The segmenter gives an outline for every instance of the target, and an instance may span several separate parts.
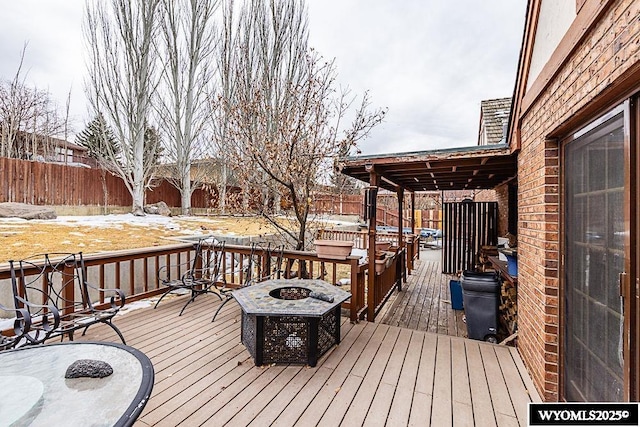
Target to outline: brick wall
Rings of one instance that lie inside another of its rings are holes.
[[[492,190],[484,190],[480,191],[475,195],[474,200],[478,202],[486,202],[493,201],[498,202],[498,236],[503,237],[507,234],[508,230],[509,207],[508,188],[508,184],[503,184]]]
[[[627,71],[640,60],[640,2],[631,0],[615,1],[572,54],[569,59],[520,122],[521,146],[518,163],[518,211],[519,284],[518,297],[519,332],[518,349],[539,391],[546,401],[557,401],[559,394],[558,384],[559,374],[559,310],[558,306],[560,233],[559,202],[559,142],[547,138],[551,131],[567,121],[597,96],[606,95],[607,87],[618,78],[624,78]]]

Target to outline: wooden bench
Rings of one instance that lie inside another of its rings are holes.
[[[91,326],[97,323],[104,323],[113,329],[125,345],[125,340],[119,329],[111,321],[125,303],[125,296],[120,289],[105,289],[94,286],[88,282],[85,263],[81,252],[69,254],[44,254],[17,261],[9,261],[15,310],[19,311],[17,322],[22,319],[22,330],[18,330],[22,342],[17,345],[39,344],[50,338],[68,336],[69,340],[73,340],[74,332],[84,328],[84,333]]]

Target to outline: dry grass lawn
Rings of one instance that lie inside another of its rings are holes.
[[[80,217],[76,220],[72,217],[49,221],[29,221],[0,218],[0,263],[24,258],[37,254],[55,252],[74,252],[95,253],[126,249],[176,244],[171,238],[187,235],[202,234],[257,235],[272,233],[274,228],[261,218],[251,217],[177,217],[156,221],[157,216],[149,216],[149,221],[141,222],[115,221],[101,221],[99,216],[94,220],[86,220],[87,217]]]

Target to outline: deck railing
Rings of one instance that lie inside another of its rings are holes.
[[[414,267],[414,262],[419,256],[419,240],[415,235],[405,234],[404,239],[405,247],[396,249],[395,256],[392,256],[386,269],[380,274],[376,274],[373,284],[374,288],[371,290],[367,289],[366,316],[368,321],[373,321],[375,317],[389,297],[394,289],[401,290],[402,282],[407,280],[406,274],[411,274]],[[330,229],[323,229],[318,231],[318,239],[352,241],[357,249],[368,249],[368,232],[364,231],[335,230]],[[376,241],[387,241],[397,244],[399,234],[391,232],[376,232]]]
[[[318,239],[349,241],[354,242],[354,247],[360,249],[368,249],[368,233],[365,231],[339,230],[331,229],[322,229],[318,231]],[[379,241],[389,241],[393,243],[397,243],[397,233],[381,232],[376,232],[376,239]]]
[[[376,273],[374,280],[374,287],[372,292],[368,292],[367,297],[368,297],[367,304],[368,310],[367,315],[367,319],[374,319],[396,288],[399,292],[402,288],[402,284],[403,278],[406,282],[405,270],[406,248],[398,249],[395,256],[389,258],[389,262],[386,268],[380,274]]]
[[[366,307],[365,293],[366,283],[365,277],[368,266],[359,264],[360,257],[350,256],[344,260],[322,259],[312,252],[286,250],[283,252],[282,277],[302,279],[307,278],[321,279],[333,284],[338,285],[349,286],[352,296],[350,300],[341,305],[350,311],[350,318],[354,321],[362,317]],[[241,285],[245,279],[242,267],[246,258],[251,255],[251,247],[227,244],[224,249],[226,255],[222,260],[222,269],[226,274],[226,282],[228,287],[236,287]],[[261,266],[266,264],[261,257],[265,256],[258,251],[257,255],[261,259],[256,263]]]
[[[122,290],[126,294],[127,303],[157,295],[166,290],[159,285],[157,274],[159,269],[164,266],[172,266],[169,274],[173,277],[179,277],[186,271],[188,263],[195,255],[194,244],[185,243],[165,246],[85,255],[85,262],[87,269],[87,281],[101,288],[114,288]],[[286,277],[304,278],[300,272],[306,270],[306,277],[321,278],[333,284],[342,283],[341,279],[350,286],[352,298],[342,306],[349,310],[351,319],[355,321],[366,313],[366,275],[367,265],[359,265],[359,257],[349,257],[344,260],[328,260],[318,258],[314,252],[284,251],[283,256]],[[223,268],[230,273],[226,277],[228,286],[239,285],[243,280],[242,273],[237,273],[234,264],[242,265],[244,257],[248,257],[251,252],[250,246],[225,245],[226,254]],[[0,303],[8,307],[13,307],[9,265],[0,265]],[[102,294],[90,296],[97,304],[104,303]],[[9,313],[0,312],[0,318],[10,317]],[[38,272],[33,267],[33,275]],[[303,262],[305,266],[301,268]]]
[[[414,256],[418,251],[417,245],[413,239],[407,237],[405,249],[397,252],[384,272],[374,278],[374,288],[369,293],[366,276],[369,264],[359,264],[360,258],[351,256],[344,260],[322,259],[312,252],[294,251],[287,250],[283,252],[284,278],[319,278],[336,285],[349,286],[352,298],[342,306],[349,311],[351,320],[367,318],[371,322],[394,288],[401,289],[402,280],[406,281],[406,272],[411,272]],[[122,290],[126,295],[127,303],[161,294],[164,290],[159,284],[157,274],[160,267],[171,266],[169,274],[173,277],[179,277],[186,271],[188,263],[195,255],[193,244],[185,243],[158,247],[137,249],[85,255],[88,281],[100,288],[113,288]],[[225,245],[226,256],[223,261],[223,270],[227,272],[226,281],[228,286],[237,286],[244,282],[240,266],[251,253],[251,246]],[[8,307],[13,307],[11,292],[9,266],[0,266],[0,303]],[[325,231],[321,237],[359,242],[356,247],[366,248],[365,232]],[[380,233],[380,239],[395,241],[398,237],[393,233]],[[102,294],[95,293],[92,298],[97,304],[104,303]],[[9,317],[9,313],[0,313],[0,317]],[[33,275],[38,273],[34,267]]]
[[[368,233],[364,231],[338,230],[330,229],[322,229],[318,231],[318,239],[352,241],[355,248],[364,249],[368,249]],[[409,275],[414,268],[414,261],[419,258],[419,239],[416,235],[410,234],[404,234],[406,253],[406,268]],[[388,241],[396,244],[398,240],[398,232],[384,232],[376,232],[376,241]]]

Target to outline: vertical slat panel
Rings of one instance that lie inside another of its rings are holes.
[[[454,274],[461,270],[474,269],[477,255],[481,247],[485,245],[497,245],[497,202],[461,202],[459,203],[443,203],[443,228],[444,232],[443,241],[443,273]]]

